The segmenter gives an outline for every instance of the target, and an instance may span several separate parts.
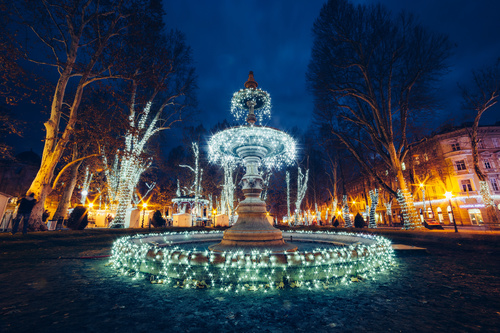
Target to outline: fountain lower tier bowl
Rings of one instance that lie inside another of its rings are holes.
[[[202,288],[217,287],[226,290],[248,290],[281,288],[289,286],[314,288],[337,285],[341,283],[350,283],[352,278],[367,277],[385,270],[393,263],[393,251],[389,240],[379,236],[363,235],[350,233],[310,232],[283,232],[283,237],[291,240],[291,244],[298,244],[298,251],[274,253],[268,250],[256,249],[250,252],[238,251],[213,252],[208,249],[211,244],[221,241],[222,232],[185,232],[130,236],[119,239],[113,245],[111,261],[114,267],[125,274],[134,276],[146,274],[152,281],[175,286]],[[304,249],[303,244],[309,244]]]

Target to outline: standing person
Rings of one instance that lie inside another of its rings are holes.
[[[14,221],[12,229],[12,235],[16,234],[21,218],[23,221],[23,236],[27,233],[28,224],[31,212],[37,201],[34,197],[34,193],[30,193],[30,195],[26,197],[21,199],[16,218]]]

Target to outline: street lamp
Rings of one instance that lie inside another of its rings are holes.
[[[419,186],[422,192],[423,211],[424,223],[425,221],[426,213],[425,196],[425,188],[423,183],[420,183]]]
[[[142,205],[143,209],[143,215],[141,227],[142,229],[144,226],[144,221],[145,215],[145,211],[147,207],[147,203],[145,202],[144,201]],[[150,229],[150,226],[149,227]]]
[[[450,192],[446,192],[445,195],[449,202],[450,207],[453,221],[454,225],[455,232],[457,233],[458,231],[456,223],[456,221],[453,210],[452,201],[451,203],[452,193]]]

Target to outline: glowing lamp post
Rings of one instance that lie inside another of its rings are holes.
[[[420,183],[419,186],[422,192],[423,211],[424,221],[425,221],[426,214],[425,197],[425,188],[423,183]]]
[[[451,213],[454,225],[455,232],[458,232],[457,225],[456,226],[456,221],[453,210],[452,201],[451,203],[452,193],[450,192],[446,192],[445,195],[449,202],[450,207],[451,211]]]

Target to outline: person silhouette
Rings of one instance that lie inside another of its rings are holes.
[[[27,197],[21,199],[16,218],[13,223],[12,232],[13,236],[17,231],[20,221],[23,220],[23,232],[22,230],[23,235],[27,234],[27,230],[29,222],[29,220],[32,210],[35,205],[37,201],[34,197],[34,193],[30,193]]]

